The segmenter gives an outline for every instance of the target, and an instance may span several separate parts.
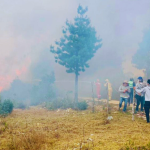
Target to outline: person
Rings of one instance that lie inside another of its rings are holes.
[[[100,92],[100,80],[98,78],[96,84],[97,95],[98,101],[101,97]]]
[[[149,123],[149,116],[150,102],[150,79],[148,79],[147,82],[147,86],[143,88],[140,89],[136,88],[136,92],[140,95],[141,93],[145,93],[145,102],[144,106],[146,117],[147,123]]]
[[[139,106],[141,103],[141,109],[140,107],[141,112],[143,112],[144,106],[144,93],[143,92],[139,93],[137,91],[135,96],[137,101],[136,110],[137,113],[139,110]],[[140,90],[140,89],[144,88],[143,79],[142,77],[138,77],[138,81],[136,85],[136,89]]]
[[[127,104],[129,96],[130,90],[130,86],[129,88],[128,83],[129,82],[125,81],[122,83],[124,84],[119,87],[120,96],[119,109],[122,107],[122,104],[124,100],[124,105],[123,112],[126,112]]]
[[[129,99],[129,105],[133,103],[133,95],[135,84],[134,79],[132,78],[130,78],[130,81],[128,83],[130,88]]]
[[[108,100],[110,101],[112,98],[112,88],[111,84],[108,79],[104,80],[107,82],[103,85],[107,88]]]

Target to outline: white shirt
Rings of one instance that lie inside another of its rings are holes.
[[[140,93],[144,92],[145,94],[145,101],[150,101],[150,86],[147,86],[141,89],[136,89],[136,92]]]

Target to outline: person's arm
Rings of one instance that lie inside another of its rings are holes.
[[[131,92],[130,88],[129,86],[128,90],[129,94]]]
[[[146,92],[146,87],[139,89],[136,88],[136,92],[139,93],[145,92],[144,93]]]
[[[136,85],[134,81],[133,83],[133,87],[137,86]]]
[[[119,92],[123,93],[124,91],[123,89],[122,91],[122,86],[119,87]]]

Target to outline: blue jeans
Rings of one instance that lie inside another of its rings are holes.
[[[141,104],[141,111],[143,111],[145,100],[144,96],[142,96],[136,95],[137,102],[136,111],[140,110],[139,109],[139,105]]]
[[[127,106],[128,98],[126,98],[120,97],[120,101],[119,105],[120,109],[122,106],[123,100],[124,102],[124,106],[123,111],[126,111]]]

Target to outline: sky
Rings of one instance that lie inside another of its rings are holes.
[[[143,71],[137,69],[131,61],[133,56],[139,48],[139,44],[142,40],[145,32],[150,28],[150,0],[84,0],[20,0],[0,0],[0,72],[0,90],[9,88],[11,82],[18,77],[23,81],[30,82],[37,79],[32,70],[32,68],[36,62],[39,62],[42,54],[42,61],[46,61],[48,67],[55,70],[56,80],[74,80],[74,75],[65,73],[65,68],[54,63],[53,53],[52,55],[49,51],[51,43],[52,44],[62,36],[62,28],[65,24],[66,19],[72,22],[77,13],[77,8],[80,3],[83,6],[88,6],[88,12],[87,14],[91,21],[92,26],[94,26],[97,32],[97,35],[101,37],[103,45],[98,51],[90,62],[90,68],[86,70],[86,72],[82,73],[80,79],[83,80],[88,80],[98,78],[102,74],[103,76],[108,75],[110,71],[121,69],[126,74],[130,74],[133,76],[143,75]],[[115,74],[116,71],[112,72]]]

